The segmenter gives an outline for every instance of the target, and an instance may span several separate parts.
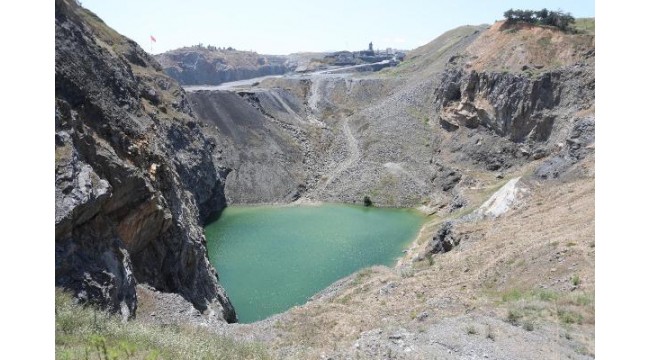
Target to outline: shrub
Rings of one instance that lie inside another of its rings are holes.
[[[399,271],[400,277],[405,278],[409,278],[414,276],[415,272],[413,268],[411,267],[401,267]]]
[[[369,196],[365,195],[367,196],[364,196],[363,201],[364,206],[368,207],[373,205],[373,204]]]
[[[529,331],[533,331],[534,329],[534,324],[532,322],[528,321],[526,321],[523,326],[525,330]]]
[[[557,314],[562,323],[569,324],[582,324],[584,320],[583,316],[580,314],[576,312],[570,310],[562,309],[558,309]]]
[[[578,286],[580,283],[581,282],[579,276],[577,275],[575,275],[571,278],[571,282],[574,286]]]
[[[511,323],[513,325],[519,325],[520,321],[523,317],[523,315],[520,311],[512,309],[508,311],[507,322]]]

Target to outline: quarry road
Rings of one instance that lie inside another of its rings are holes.
[[[345,135],[346,141],[348,146],[349,154],[348,158],[337,166],[331,171],[323,175],[328,178],[323,184],[317,187],[317,191],[321,191],[326,189],[329,184],[335,179],[344,171],[361,158],[357,139],[353,135],[349,126],[349,118],[345,118],[343,121],[343,131]]]
[[[371,67],[375,65],[382,65],[389,64],[391,60],[384,60],[379,62],[355,65],[339,67],[335,68],[330,68],[313,72],[309,74],[312,75],[333,74],[334,72],[339,73],[346,70],[351,70],[366,67]]]
[[[384,65],[389,63],[389,60],[385,60],[380,62],[367,64],[337,67],[301,74],[294,74],[290,73],[282,75],[271,75],[236,81],[227,82],[216,85],[183,85],[184,90],[190,92],[204,90],[236,90],[239,88],[246,88],[270,78],[291,77],[297,77],[302,78],[323,75],[345,75],[343,72],[350,70],[377,65]]]
[[[284,75],[270,75],[268,76],[258,77],[249,79],[241,80],[237,81],[227,82],[217,85],[187,85],[183,86],[184,90],[189,92],[203,90],[235,90],[240,87],[249,87],[258,82],[258,83],[266,79],[273,78],[278,78]]]

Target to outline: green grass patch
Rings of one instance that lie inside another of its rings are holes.
[[[352,295],[350,294],[346,294],[338,299],[337,301],[341,304],[345,305],[349,304],[352,298]]]
[[[511,324],[516,326],[520,324],[521,320],[524,316],[524,315],[520,310],[516,309],[510,309],[509,308],[508,313],[506,320],[508,322]]]
[[[524,295],[520,290],[516,289],[512,289],[503,293],[501,297],[502,302],[518,301],[524,297]]]
[[[574,286],[578,286],[581,282],[581,281],[578,275],[577,274],[575,275],[571,278],[571,282]]]
[[[571,301],[574,305],[583,306],[590,306],[594,304],[594,298],[592,294],[576,294],[571,300]]]
[[[416,119],[422,123],[424,125],[428,125],[430,121],[430,117],[423,109],[414,107],[409,107],[408,109],[407,107],[407,112],[412,118]]]
[[[515,288],[497,293],[501,297],[501,302],[505,303],[509,302],[526,301],[540,300],[546,302],[551,302],[556,300],[559,298],[559,294],[553,290],[543,289],[537,289],[525,291]]]
[[[57,288],[55,296],[55,345],[56,359],[98,359],[102,360],[117,359],[271,359],[269,355],[261,344],[238,341],[218,335],[197,327],[172,325],[164,326],[140,323],[135,321],[123,322],[118,318],[88,306],[77,305],[69,295]]]
[[[535,290],[535,294],[540,300],[549,302],[557,300],[558,296],[558,294],[551,290],[541,289],[536,291]]]
[[[557,315],[561,322],[565,324],[582,324],[584,320],[582,314],[566,309],[558,309]]]
[[[357,272],[356,277],[350,282],[351,286],[356,286],[360,284],[370,277],[373,271],[369,268],[365,268]]]
[[[595,18],[577,18],[579,19],[575,19],[575,22],[573,27],[577,33],[592,35],[595,35]]]

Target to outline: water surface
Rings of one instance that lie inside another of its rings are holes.
[[[417,234],[425,218],[414,210],[367,208],[354,206],[329,204],[318,206],[265,207],[228,207],[218,220],[208,225],[205,230],[210,260],[219,273],[219,278],[226,290],[242,323],[257,321],[306,302],[308,298],[337,280],[365,267],[378,264],[391,265]]]

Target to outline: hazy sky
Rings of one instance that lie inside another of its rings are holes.
[[[562,10],[569,12],[576,17],[594,17],[594,1],[576,0],[568,1],[550,0],[546,1],[482,0],[447,0],[443,1],[409,0],[374,1],[364,0],[291,1],[287,0],[230,0],[226,1],[192,0],[177,1],[169,0],[144,1],[108,0],[81,0],[83,6],[96,13],[110,26],[139,43],[146,51],[151,51],[150,34],[158,40],[153,45],[153,52],[158,53],[184,46],[201,43],[222,47],[230,46],[242,50],[252,50],[266,54],[285,54],[304,51],[356,50],[366,48],[371,40],[377,49],[389,47],[404,49],[411,49],[424,44],[446,31],[461,25],[491,23],[502,18],[503,12],[510,8]]]

